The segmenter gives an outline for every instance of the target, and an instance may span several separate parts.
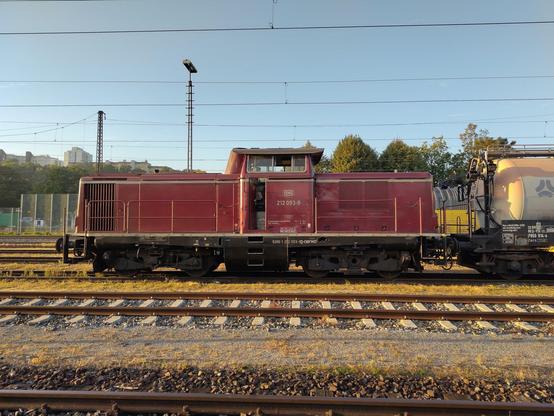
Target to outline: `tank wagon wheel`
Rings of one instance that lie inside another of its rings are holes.
[[[393,280],[399,277],[401,273],[401,271],[376,271],[377,275],[381,278],[385,280]]]

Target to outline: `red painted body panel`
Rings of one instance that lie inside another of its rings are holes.
[[[232,157],[226,174],[181,174],[113,175],[82,178],[76,232],[149,233],[241,233],[256,234],[351,233],[416,234],[437,233],[437,223],[433,204],[432,179],[429,173],[390,173],[384,172],[332,174],[314,174],[307,155],[305,172],[263,172],[247,173],[246,168],[246,155],[236,154]],[[265,202],[254,201],[261,188]]]
[[[313,180],[283,180],[277,181],[269,180],[266,184],[266,193],[267,231],[273,233],[310,233],[314,231],[313,210]]]
[[[319,232],[373,233],[377,232],[390,233],[437,233],[433,202],[431,175],[424,173],[380,173],[330,174],[316,176],[316,196],[317,228]]]

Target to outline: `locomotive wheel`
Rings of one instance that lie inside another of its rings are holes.
[[[377,275],[381,278],[385,280],[391,280],[395,279],[399,277],[401,273],[401,271],[376,271]]]
[[[318,279],[326,277],[329,273],[329,271],[325,270],[316,270],[310,269],[306,266],[302,266],[303,270],[309,277],[313,278]]]
[[[503,273],[499,273],[498,276],[507,281],[515,281],[519,280],[522,276],[523,275],[519,272],[505,272]]]
[[[92,263],[94,273],[99,273],[103,272],[106,268],[106,265],[102,258],[97,256],[98,257],[95,257]]]
[[[203,256],[201,262],[202,260],[202,267],[198,269],[186,270],[185,268],[184,272],[191,277],[195,278],[199,278],[204,276],[207,274],[212,272],[219,266],[220,262],[216,258],[209,256]]]

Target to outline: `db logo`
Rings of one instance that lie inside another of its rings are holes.
[[[549,179],[541,179],[538,185],[535,189],[539,197],[545,197],[552,198],[554,195],[554,187]]]
[[[294,195],[294,190],[290,189],[287,189],[283,190],[283,197],[288,198],[293,197]]]

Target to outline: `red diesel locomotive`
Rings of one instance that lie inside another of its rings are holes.
[[[332,271],[340,271],[352,274],[374,271],[382,276],[391,277],[409,268],[419,270],[422,259],[435,253],[441,239],[434,210],[432,178],[429,173],[412,172],[402,173],[377,172],[369,173],[317,174],[313,167],[322,158],[323,150],[302,148],[250,149],[237,148],[232,151],[224,174],[199,174],[195,173],[124,175],[100,175],[81,178],[75,233],[65,235],[61,243],[65,262],[92,260],[95,272],[111,269],[121,272],[147,271],[160,267],[174,267],[196,277],[214,270],[223,262],[228,271],[285,271],[292,264],[300,265],[309,276],[323,276]]]

